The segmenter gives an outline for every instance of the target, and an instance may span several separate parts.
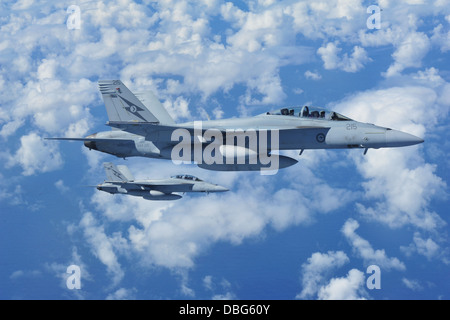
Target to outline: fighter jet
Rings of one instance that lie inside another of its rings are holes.
[[[178,163],[195,163],[202,168],[221,171],[245,171],[288,167],[299,162],[295,159],[278,153],[283,150],[298,150],[300,155],[307,149],[335,149],[362,148],[365,155],[369,148],[385,148],[409,146],[422,143],[423,139],[404,132],[372,124],[359,122],[336,112],[310,106],[287,107],[250,117],[176,123],[153,93],[134,94],[119,80],[99,80],[99,88],[104,101],[109,120],[107,124],[113,130],[95,133],[83,138],[52,138],[63,140],[81,140],[87,148],[111,154],[123,158],[138,156],[171,160]]]
[[[99,190],[113,194],[123,194],[142,197],[147,200],[176,200],[182,198],[182,196],[173,192],[183,193],[188,192],[224,192],[229,191],[227,188],[206,182],[192,175],[177,175],[167,179],[151,180],[135,180],[127,166],[121,165],[115,165],[112,163],[108,162],[104,164],[107,180],[95,187]]]

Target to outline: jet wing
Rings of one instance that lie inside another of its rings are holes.
[[[174,181],[175,182],[165,181],[164,183],[158,182],[145,181],[129,182],[105,181],[105,183],[109,183],[119,185],[123,188],[128,190],[132,189],[136,190],[137,189],[146,190],[151,191],[149,190],[154,190],[159,191],[164,193],[181,192],[185,192],[192,188],[192,184],[186,183],[182,183]]]
[[[55,137],[52,137],[48,138],[43,138],[46,140],[56,140],[75,141],[84,141],[103,142],[110,142],[114,140],[127,141],[135,141],[128,139],[116,139],[108,138],[110,139],[104,138],[63,138]]]
[[[113,121],[108,121],[107,125],[130,133],[145,136],[147,140],[155,141],[156,140],[161,140],[170,141],[172,132],[177,129],[181,127],[164,125],[149,122]]]
[[[182,126],[173,126],[163,125],[147,122],[132,122],[114,121],[110,121],[106,125],[131,133],[143,136],[145,136],[146,140],[153,141],[161,141],[165,143],[174,145],[178,143],[178,140],[172,142],[172,135],[175,130],[187,130],[192,138],[193,139],[197,139],[202,143],[206,142],[202,137],[205,132],[209,128],[202,128],[201,133],[201,137],[195,137],[198,133],[196,128],[192,127]],[[219,130],[225,138],[225,136],[227,129],[218,127],[213,129]]]
[[[108,121],[106,125],[123,130],[132,133],[142,135],[151,134],[151,133],[163,130],[171,131],[172,130],[178,129],[181,127],[162,125],[157,123],[149,122],[127,121]]]
[[[194,137],[196,129],[192,127],[163,125],[147,122],[114,121],[109,121],[106,125],[131,133],[145,136],[147,140],[154,140],[171,141],[171,136],[174,130],[181,129],[187,130]],[[307,132],[308,131],[312,131],[314,132],[318,129],[328,129],[330,128],[319,126],[306,126],[288,127],[284,128],[275,126],[259,126],[255,130],[276,130],[288,132],[291,132],[299,130]],[[225,137],[225,133],[237,130],[232,134],[237,135],[240,133],[237,129],[242,129],[242,134],[246,134],[245,130],[254,129],[254,127],[245,128],[216,126],[211,128],[207,127],[202,127],[202,137],[205,131],[214,129],[220,131]]]

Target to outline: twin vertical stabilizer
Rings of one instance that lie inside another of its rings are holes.
[[[127,166],[121,165],[116,166],[112,163],[108,162],[103,164],[105,165],[104,166],[108,181],[115,182],[127,182],[134,181],[134,178]]]
[[[127,122],[147,122],[155,124],[161,124],[170,125],[175,123],[161,103],[158,100],[151,92],[147,92],[137,95],[133,94],[120,80],[99,80],[99,88],[102,95],[110,122],[124,121]]]

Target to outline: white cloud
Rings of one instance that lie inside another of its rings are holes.
[[[212,300],[236,300],[237,298],[235,294],[231,292],[227,292],[223,294],[219,294],[213,295]]]
[[[168,111],[171,117],[176,121],[180,121],[180,119],[187,119],[191,120],[191,115],[189,109],[189,101],[185,99],[181,96],[179,96],[173,101],[170,99],[166,99],[163,104],[164,108]]]
[[[445,53],[448,49],[448,30],[444,30],[442,16],[448,15],[448,3],[441,1],[414,3],[417,1],[403,2],[383,1],[378,4],[382,10],[381,13],[381,28],[374,32],[365,28],[358,30],[359,40],[363,46],[392,46],[394,49],[392,56],[393,61],[388,68],[382,75],[388,78],[393,76],[397,76],[409,68],[417,68],[421,66],[424,59],[432,48],[432,44],[437,46]],[[422,32],[424,26],[430,27],[434,27],[433,33],[430,37],[429,32]],[[433,20],[431,23],[429,19]]]
[[[429,209],[431,199],[439,195],[446,185],[443,179],[436,174],[436,165],[425,162],[417,147],[405,147],[407,148],[371,150],[363,157],[357,154],[350,155],[365,180],[362,184],[365,193],[363,197],[367,200],[375,200],[375,205],[368,205],[361,201],[357,205],[357,209],[363,214],[370,218],[384,223],[392,227],[399,227],[409,224],[424,229],[433,230],[444,225],[444,221],[434,212]],[[450,104],[442,98],[447,84],[431,70],[398,80],[407,85],[363,92],[347,98],[333,108],[358,121],[374,123],[378,125],[407,132],[426,139],[426,130],[433,130],[442,118],[441,114],[447,114]]]
[[[146,28],[152,25],[155,21],[149,9],[145,6],[137,3],[131,0],[121,0],[121,1],[102,3],[104,2],[97,2],[93,4],[89,2],[81,6],[81,10],[86,9],[83,13],[88,16],[81,19],[88,19],[97,27],[107,27],[113,25],[117,26],[119,28],[124,28],[129,27],[133,28],[142,27]]]
[[[39,66],[37,72],[37,78],[40,80],[50,79],[55,77],[56,73],[56,70],[58,65],[56,60],[52,59],[43,59],[42,63]]]
[[[430,238],[426,239],[426,240],[421,238],[418,232],[417,234],[417,231],[414,235],[414,242],[417,248],[418,253],[423,255],[430,259],[437,255],[438,254],[440,249],[439,245]]]
[[[171,268],[181,267],[188,268],[193,267],[193,259],[212,243],[219,241],[229,241],[235,244],[241,243],[244,238],[255,236],[261,232],[265,225],[265,217],[269,209],[265,209],[263,203],[258,203],[247,195],[244,207],[242,195],[231,194],[224,196],[210,195],[201,199],[187,198],[183,200],[183,206],[174,205],[170,207],[170,215],[166,214],[158,220],[151,222],[147,228],[141,228],[133,226],[129,228],[129,236],[133,246],[143,252],[142,258],[147,263],[161,265]],[[191,206],[197,208],[193,213],[185,210]],[[168,208],[167,204],[163,214]]]
[[[436,28],[431,39],[417,30],[421,20],[435,12],[450,17],[447,6],[408,6],[404,3],[383,2],[382,30],[367,33],[365,25],[367,16],[362,1],[310,1],[284,2],[267,1],[249,2],[247,11],[225,1],[161,1],[150,7],[127,0],[112,2],[82,2],[82,29],[66,30],[66,4],[23,0],[14,5],[12,14],[3,18],[0,45],[0,88],[4,94],[0,94],[0,136],[11,139],[19,129],[29,130],[20,139],[20,149],[3,155],[9,166],[21,165],[25,176],[61,168],[62,161],[56,144],[41,139],[39,132],[70,136],[82,136],[92,127],[91,110],[101,102],[95,82],[99,77],[119,77],[130,84],[150,86],[183,118],[190,118],[192,110],[188,97],[199,93],[205,100],[218,91],[229,92],[235,85],[244,85],[239,102],[249,104],[279,104],[287,97],[279,69],[312,61],[315,51],[322,57],[325,68],[354,72],[361,71],[370,60],[365,46],[392,45],[395,49],[387,74],[392,82],[407,68],[419,66],[433,44],[446,51],[447,30],[443,27]],[[97,213],[103,216],[101,224],[90,212],[84,215],[79,225],[94,254],[103,262],[116,285],[125,275],[119,260],[131,252],[147,264],[175,268],[191,268],[196,258],[215,243],[224,241],[235,244],[260,235],[268,228],[283,230],[289,226],[312,222],[315,214],[331,212],[355,200],[354,192],[329,186],[327,181],[300,179],[313,176],[314,163],[323,153],[312,156],[302,155],[305,167],[292,168],[278,176],[286,183],[281,190],[272,189],[266,179],[237,174],[205,173],[205,177],[229,183],[233,191],[223,195],[186,196],[183,202],[158,203],[130,197],[115,197],[97,192],[91,199]],[[364,160],[351,158],[366,182],[361,186],[365,193],[357,208],[360,213],[393,226],[413,225],[420,228],[432,229],[442,225],[442,220],[429,208],[432,200],[446,184],[437,175],[437,166],[428,163],[413,149],[399,151],[371,150]],[[417,73],[414,85],[365,92],[345,100],[339,107],[364,121],[375,122],[422,136],[431,132],[441,113],[448,111],[448,85],[433,67]],[[358,273],[352,270],[347,276],[322,286],[321,297],[334,297],[338,284],[350,296],[358,297]],[[174,168],[140,162],[132,166],[153,176],[171,174]],[[423,255],[433,257],[435,240],[418,237],[413,244]],[[105,155],[81,147],[94,174]],[[108,234],[107,223],[126,220],[131,225],[125,234]],[[324,46],[318,50],[298,45],[322,38]],[[133,296],[134,290],[121,288],[111,298]],[[346,260],[336,252],[329,252],[327,257],[339,264]],[[211,22],[213,18],[226,27],[219,30]],[[314,79],[321,76],[317,71],[303,74]],[[215,109],[216,118],[221,118],[225,110]],[[234,297],[228,290],[216,297]],[[367,252],[373,254],[380,253],[369,246]],[[407,40],[416,41],[417,48],[412,47]],[[291,181],[292,174],[300,178],[298,182]],[[65,189],[61,179],[55,186]],[[194,213],[185,208],[199,208]],[[406,20],[403,11],[410,11]],[[425,82],[434,83],[431,89]]]
[[[440,46],[441,52],[446,52],[450,50],[450,31],[446,31],[448,32],[446,33],[442,30],[444,25],[440,24],[438,26],[434,28],[432,37],[431,38],[432,43],[437,45]]]
[[[415,280],[411,280],[406,278],[402,278],[402,283],[408,288],[414,291],[419,291],[423,290],[423,288],[419,281]]]
[[[245,84],[248,88],[241,101],[250,104],[278,104],[286,97],[278,74],[279,68],[285,65],[301,64],[312,59],[312,49],[299,47],[294,40],[299,33],[307,39],[335,37],[343,44],[365,25],[366,15],[362,1],[350,1],[281,3],[253,3],[249,11],[241,10],[231,3],[217,1],[196,3],[178,2],[161,2],[155,5],[156,12],[145,6],[128,1],[104,4],[85,4],[81,5],[83,25],[79,31],[67,30],[64,21],[67,17],[64,5],[46,4],[44,12],[56,11],[47,16],[43,14],[34,20],[26,12],[36,5],[24,2],[20,5],[21,11],[2,27],[12,35],[23,40],[15,46],[13,37],[8,37],[3,41],[7,54],[3,57],[11,57],[21,62],[15,65],[40,81],[29,81],[22,90],[13,90],[21,100],[15,111],[14,124],[5,125],[2,132],[5,137],[23,124],[23,117],[32,115],[38,128],[56,133],[63,128],[72,127],[66,134],[80,133],[90,125],[79,121],[89,112],[85,107],[98,99],[95,86],[91,82],[84,94],[70,86],[66,89],[53,87],[51,92],[41,81],[70,76],[74,79],[98,77],[103,74],[119,74],[126,81],[133,78],[139,83],[151,77],[167,74],[183,77],[178,83],[176,93],[198,91],[206,98],[218,90],[228,90],[237,84]],[[336,68],[351,72],[359,71],[370,60],[364,48],[354,44],[352,52],[340,54],[339,42],[330,42],[320,49],[326,68]],[[420,54],[413,58],[401,45],[394,55],[396,60],[395,69],[420,60]],[[219,15],[221,20],[231,25],[226,32],[217,31],[211,24],[211,15]],[[60,110],[65,105],[75,105],[84,108],[78,117],[64,115]],[[40,64],[31,63],[30,56],[32,51],[41,51],[44,57]],[[32,90],[39,85],[42,91],[38,95],[48,101],[44,109]],[[35,26],[50,28],[53,38],[49,39],[37,36],[44,33]],[[76,92],[70,96],[79,101],[68,101],[63,97],[63,91]],[[17,72],[7,72],[7,77],[11,80],[15,79]],[[411,37],[420,38],[421,33],[411,33]],[[390,29],[396,35],[404,29]],[[421,11],[415,10],[417,16]]]
[[[51,273],[60,280],[60,287],[66,289],[67,289],[67,285],[66,281],[70,275],[67,271],[67,268],[72,265],[80,266],[80,272],[81,290],[73,290],[72,293],[80,299],[84,299],[84,295],[85,291],[83,290],[86,283],[93,280],[91,275],[89,271],[89,267],[83,262],[77,248],[73,247],[71,251],[71,256],[66,263],[59,263],[55,262],[47,263],[45,265],[45,270]]]
[[[0,136],[4,137],[2,138],[7,138],[15,133],[24,123],[25,122],[21,119],[17,119],[9,122],[2,126],[1,130],[0,131]]]
[[[331,1],[298,1],[285,7],[285,12],[293,18],[293,28],[307,38],[315,39],[336,38],[346,39],[351,38],[362,28],[365,28],[367,16],[364,8],[360,0],[345,1],[339,0]]]
[[[412,253],[417,253],[423,255],[429,260],[436,258],[442,258],[443,263],[448,263],[448,258],[445,256],[448,255],[448,250],[443,250],[437,242],[430,238],[426,239],[422,238],[421,234],[419,232],[415,232],[413,238],[413,242],[407,247],[403,246],[399,248],[409,257]]]
[[[405,265],[397,258],[388,258],[384,250],[374,250],[368,241],[364,239],[354,232],[359,227],[359,223],[355,220],[349,218],[345,223],[341,230],[341,231],[350,243],[352,245],[353,249],[364,261],[365,265],[370,265],[374,264],[379,266],[383,270],[387,270],[394,269],[402,271],[406,269]]]
[[[65,185],[63,180],[59,179],[61,180],[59,180],[54,184],[57,189],[62,193],[67,193],[70,189]]]
[[[16,270],[11,274],[9,278],[12,280],[20,279],[21,278],[26,277],[30,278],[34,278],[42,276],[42,271],[40,270],[26,270],[28,271],[20,270]]]
[[[124,273],[114,250],[113,241],[114,239],[107,236],[103,226],[98,224],[98,223],[91,212],[85,212],[82,218],[79,225],[83,231],[86,241],[90,244],[93,254],[106,266],[108,273],[112,276],[113,285],[117,285],[122,280]]]
[[[439,75],[439,70],[433,67],[429,68],[428,68],[423,71],[419,70],[416,75],[413,75],[413,78],[424,84],[425,84],[433,88],[441,87],[446,85],[446,83],[444,79]]]
[[[238,173],[220,173],[196,169],[191,166],[174,167],[170,162],[159,161],[157,166],[148,166],[148,160],[136,160],[128,165],[131,171],[137,174],[136,178],[162,178],[178,173],[182,173],[189,167],[189,172],[209,181],[229,187],[232,191],[222,194],[196,195],[186,194],[181,201],[163,201],[159,202],[144,200],[138,197],[114,196],[101,192],[96,192],[91,199],[97,211],[106,218],[105,222],[112,221],[126,221],[130,223],[127,234],[123,236],[129,251],[135,254],[145,266],[162,266],[175,270],[192,268],[195,264],[195,259],[216,242],[226,242],[237,245],[250,238],[257,237],[268,227],[281,231],[293,225],[310,223],[315,214],[331,212],[351,201],[353,197],[348,191],[330,187],[312,174],[307,167],[299,167],[292,170],[302,170],[298,175],[309,181],[308,185],[288,178],[293,174],[280,174],[280,178],[285,178],[287,182],[284,189],[271,191],[267,176],[246,177]],[[331,198],[324,195],[334,194]],[[267,198],[269,192],[273,197]],[[196,210],[190,210],[186,208],[196,208]]]
[[[300,95],[301,94],[305,91],[304,90],[300,88],[296,88],[292,90],[294,94]]]
[[[401,72],[405,69],[411,67],[421,67],[422,63],[422,60],[428,52],[431,46],[430,41],[424,33],[415,32],[409,34],[400,44],[392,55],[394,59],[394,63],[390,66],[386,72],[386,77],[390,77],[397,74]]]
[[[160,3],[160,30],[148,45],[151,49],[147,56],[142,58],[140,62],[131,62],[122,72],[122,78],[142,78],[162,74],[180,75],[183,79],[176,86],[178,92],[200,92],[205,99],[218,90],[229,91],[235,84],[244,84],[249,88],[244,99],[248,104],[259,104],[280,103],[285,97],[278,74],[280,67],[289,64],[300,64],[312,59],[312,49],[296,46],[293,41],[294,34],[289,25],[289,20],[284,19],[283,5],[264,7],[254,12],[242,11],[231,3],[220,4],[221,17],[232,25],[225,34],[213,34],[207,18],[201,10],[195,10],[196,5],[184,3],[184,8],[176,6]],[[203,27],[193,30],[191,21],[202,21]],[[177,34],[186,35],[183,39],[173,38]],[[172,18],[181,15],[183,19]]]
[[[346,277],[339,278],[335,278],[331,279],[329,283],[325,286],[321,287],[318,293],[318,299],[323,300],[365,300],[367,295],[365,288],[365,277],[364,273],[356,269],[351,269],[348,273]]]
[[[333,252],[335,251],[330,251],[327,253],[323,253],[317,252],[312,254],[302,266],[302,291],[295,297],[298,299],[305,299],[313,297],[325,283],[325,276],[332,270],[340,267],[349,262],[347,255],[341,251]]]
[[[115,291],[114,292],[107,295],[106,300],[135,300],[137,291],[135,288],[129,289],[124,288],[120,288]]]
[[[25,199],[25,195],[22,187],[20,184],[16,184],[12,189],[10,183],[5,183],[5,181],[10,181],[12,180],[7,180],[2,177],[4,176],[0,174],[0,179],[4,182],[0,182],[0,201],[5,201],[10,204],[13,205],[27,205],[27,201]]]
[[[19,0],[18,2],[13,5],[12,9],[15,10],[23,10],[29,8],[34,2],[34,0]]]
[[[281,44],[282,34],[276,34],[273,32],[278,32],[282,21],[282,14],[281,10],[267,10],[259,14],[251,12],[247,14],[244,24],[238,32],[227,38],[227,42],[236,49],[241,49],[250,52],[260,51],[264,46],[269,46],[269,47]]]
[[[236,295],[232,292],[230,291],[231,287],[231,283],[224,279],[223,278],[220,282],[216,283],[215,279],[213,279],[213,277],[208,275],[203,278],[203,286],[209,291],[213,292],[212,300],[233,300],[237,299]],[[219,290],[222,290],[226,292],[224,293],[214,293]]]
[[[69,127],[68,133],[88,128],[89,110],[86,106],[97,98],[96,85],[86,79],[81,79],[77,82],[69,83],[51,78],[46,78],[37,82],[29,81],[23,91],[23,96],[18,101],[18,107],[13,111],[15,116],[20,118],[32,116],[35,124],[39,128],[47,132],[55,133],[65,130]],[[78,130],[73,129],[78,126]]]
[[[203,284],[206,289],[211,290],[213,289],[213,281],[212,276],[208,275],[203,278]]]
[[[357,206],[359,211],[372,219],[380,221],[392,227],[398,227],[409,224],[428,230],[434,230],[446,224],[440,216],[428,209],[429,201],[445,184],[441,179],[435,175],[436,166],[428,164],[412,169],[405,168],[405,161],[399,151],[395,151],[388,154],[385,152],[377,152],[377,156],[381,157],[385,155],[385,160],[381,161],[372,158],[361,168],[366,176],[371,179],[363,184],[368,198],[378,200],[374,207],[367,207],[360,203]],[[398,163],[393,162],[387,167],[383,167],[383,163],[387,166],[389,157],[393,157],[397,155]]]
[[[320,80],[322,77],[319,73],[310,71],[311,70],[307,70],[304,74],[305,78],[313,80]]]
[[[63,162],[60,154],[57,150],[56,143],[49,141],[45,141],[35,133],[31,133],[20,138],[21,145],[15,154],[9,157],[7,164],[9,166],[20,165],[23,169],[23,174],[27,176],[40,172],[46,172],[55,170],[60,168]]]
[[[324,63],[324,68],[328,70],[336,69],[340,69],[347,72],[356,72],[363,68],[365,63],[371,61],[366,52],[364,48],[358,46],[354,46],[353,51],[349,57],[346,52],[341,58],[339,55],[342,49],[338,47],[339,42],[329,42],[327,45],[320,48],[317,51],[321,58]]]

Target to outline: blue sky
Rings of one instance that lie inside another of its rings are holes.
[[[446,0],[364,1],[218,1],[59,1],[3,1],[0,5],[0,160],[0,299],[448,299],[450,290],[448,217],[450,72],[450,2]],[[153,90],[176,121],[215,119],[254,115],[286,105],[315,105],[333,109],[356,120],[398,129],[424,138],[426,143],[406,148],[371,150],[364,157],[362,150],[306,150],[300,158],[295,151],[285,153],[299,160],[296,165],[279,171],[277,175],[263,176],[256,172],[210,172],[191,165],[176,166],[169,161],[142,158],[120,159],[84,148],[80,143],[43,140],[50,136],[80,137],[106,129],[107,115],[96,84],[99,79],[120,79],[133,91]],[[88,187],[104,181],[103,161],[126,164],[137,178],[161,178],[184,172],[230,188],[230,193],[186,196],[175,202],[154,202],[132,197],[113,196]],[[68,266],[77,265],[81,270],[81,289],[69,289],[66,284]],[[369,265],[380,267],[381,289],[368,289]],[[369,5],[380,7],[380,28],[368,29]],[[75,28],[68,27],[70,5],[80,8],[80,24]]]

